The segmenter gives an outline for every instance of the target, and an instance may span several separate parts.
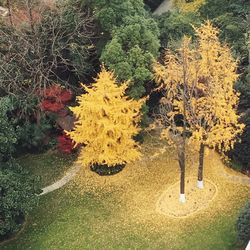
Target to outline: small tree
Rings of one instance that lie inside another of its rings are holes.
[[[164,65],[157,63],[154,68],[155,72],[155,78],[157,83],[161,84],[160,88],[164,88],[165,96],[161,103],[159,115],[157,121],[163,126],[163,130],[161,136],[176,146],[178,155],[178,160],[180,168],[180,202],[185,202],[185,179],[186,157],[186,146],[187,136],[190,129],[188,126],[187,115],[188,115],[187,111],[188,103],[192,94],[189,71],[190,64],[195,64],[194,51],[190,49],[190,38],[184,37],[181,47],[175,55],[169,51],[165,54]]]
[[[227,46],[220,43],[218,36],[219,30],[215,28],[208,22],[195,30],[198,37],[198,42],[195,55],[196,63],[189,65],[189,76],[193,76],[190,80],[193,87],[193,92],[189,99],[187,110],[187,119],[192,131],[192,135],[191,140],[195,141],[199,146],[198,187],[203,188],[203,178],[204,152],[205,146],[219,149],[222,152],[226,152],[233,147],[238,135],[242,133],[244,126],[239,123],[239,117],[237,113],[238,98],[239,94],[234,90],[234,85],[237,78],[236,69],[237,64],[231,55],[230,50]]]
[[[76,117],[77,119],[74,130],[67,133],[78,144],[82,144],[85,146],[81,151],[79,158],[83,165],[85,166],[97,164],[104,165],[111,167],[120,164],[124,164],[132,161],[140,157],[140,154],[138,150],[139,146],[133,139],[133,138],[140,130],[137,125],[140,119],[140,111],[143,101],[139,101],[129,100],[125,95],[125,91],[128,86],[128,82],[124,82],[121,86],[117,86],[115,77],[113,73],[108,71],[103,67],[96,80],[90,88],[82,86],[87,93],[82,95],[77,98],[79,105],[75,107],[70,108]]]

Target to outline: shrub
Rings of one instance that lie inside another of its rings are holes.
[[[17,231],[20,227],[24,217],[31,208],[36,204],[37,198],[35,194],[38,190],[36,187],[37,182],[36,178],[31,177],[28,173],[23,170],[17,163],[13,162],[9,162],[0,165],[0,238],[1,238]]]
[[[12,123],[8,117],[8,112],[12,111],[13,107],[11,101],[9,97],[1,97],[0,100],[0,161],[5,160],[7,160],[12,154],[15,150],[15,146],[17,142],[17,136],[16,132]]]
[[[69,90],[63,88],[59,85],[58,84],[54,84],[46,89],[44,92],[43,97],[44,98],[42,102],[41,101],[41,106],[42,110],[47,111],[54,112],[58,112],[63,109],[65,108],[66,103],[68,103],[72,98],[72,92]]]
[[[247,243],[250,239],[250,202],[248,202],[242,209],[238,218],[236,226],[237,228],[237,236],[239,243],[243,245]]]
[[[59,151],[66,154],[71,154],[73,151],[74,147],[76,143],[67,135],[64,132],[63,134],[57,137],[57,144],[58,142],[57,146]]]
[[[39,123],[35,123],[30,121],[24,121],[22,124],[17,126],[18,140],[19,146],[23,149],[28,150],[33,152],[37,151],[41,151],[44,150],[49,143],[51,138],[50,137],[50,132],[53,128],[53,121],[45,117],[42,117]]]

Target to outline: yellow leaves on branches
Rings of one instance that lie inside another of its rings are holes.
[[[233,147],[237,137],[242,132],[244,125],[239,122],[239,116],[237,113],[237,109],[239,97],[239,93],[233,88],[238,76],[236,72],[237,63],[233,58],[228,46],[220,43],[218,36],[219,30],[212,26],[209,21],[198,28],[194,28],[198,39],[195,45],[191,45],[191,39],[184,36],[180,49],[175,53],[166,50],[164,64],[156,63],[154,68],[155,70],[155,78],[160,87],[164,88],[166,93],[164,106],[168,107],[167,120],[171,123],[178,115],[185,117],[187,124],[187,130],[190,132],[189,141],[198,145],[202,144],[212,147],[217,147],[222,151],[226,151]],[[169,134],[167,130],[162,133],[164,137]],[[176,126],[176,131],[182,129],[182,126]],[[173,134],[173,125],[171,131]]]
[[[107,71],[103,66],[101,71],[90,88],[83,85],[84,90],[88,93],[77,96],[78,106],[70,108],[76,117],[77,119],[74,130],[68,133],[70,136],[76,143],[84,145],[80,153],[79,160],[85,166],[92,164],[106,164],[109,166],[113,166],[117,164],[121,164],[133,161],[140,157],[139,146],[133,139],[133,138],[140,130],[137,125],[140,120],[140,110],[144,100],[137,101],[128,99],[125,95],[125,91],[128,86],[128,82],[124,82],[118,87],[113,72]]]

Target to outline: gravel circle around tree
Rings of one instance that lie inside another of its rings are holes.
[[[204,184],[204,189],[199,189],[196,185],[197,181],[196,178],[187,178],[185,185],[186,185],[186,203],[180,203],[178,198],[179,196],[179,181],[170,186],[160,197],[157,202],[156,207],[157,212],[171,217],[179,218],[183,217],[184,218],[193,214],[208,207],[211,201],[216,197],[217,193],[217,186],[211,181],[205,179]]]

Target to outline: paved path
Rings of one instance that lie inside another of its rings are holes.
[[[172,0],[167,0],[163,1],[161,5],[153,12],[153,15],[160,15],[167,12],[168,11],[172,10],[173,6],[172,4]]]
[[[223,177],[224,177],[228,180],[235,183],[245,184],[246,185],[250,185],[250,178],[248,177],[244,177],[233,175],[232,175],[228,173],[224,170],[222,173]]]
[[[44,195],[58,189],[62,187],[66,184],[71,180],[74,178],[74,177],[79,171],[81,167],[81,165],[79,164],[75,164],[65,175],[65,176],[51,185],[48,186],[42,189],[42,193],[38,195]]]

